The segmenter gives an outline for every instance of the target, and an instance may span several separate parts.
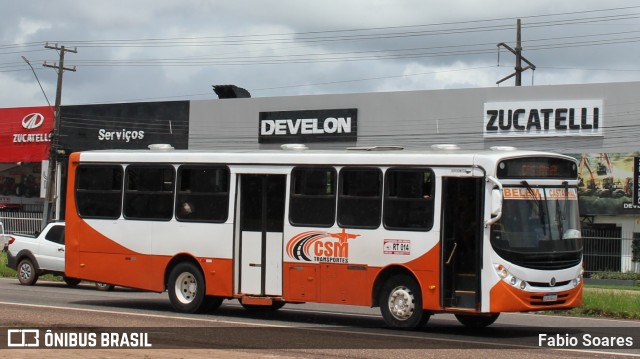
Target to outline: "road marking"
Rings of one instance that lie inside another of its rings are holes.
[[[248,323],[231,321],[212,319],[183,317],[166,315],[139,313],[125,312],[104,310],[81,308],[75,308],[56,306],[31,304],[4,302],[0,302],[0,306],[10,306],[8,305],[25,307],[42,308],[66,310],[86,312],[94,313],[128,315],[143,317],[166,319],[178,319],[188,321],[196,321],[218,323],[238,325],[248,325],[265,327],[286,328],[292,327],[293,326],[278,325],[254,323]]]
[[[261,327],[284,328],[303,328],[310,331],[336,333],[344,333],[343,330],[303,327],[291,325],[279,325],[255,323],[251,323],[212,319],[182,317],[178,316],[125,312],[82,308],[73,308],[57,306],[4,302],[0,302],[0,306],[10,306],[40,308],[55,309],[95,313],[106,314],[113,314],[165,319],[206,322]],[[600,351],[583,349],[542,348],[536,346],[469,340],[440,338],[428,336],[421,336],[409,335],[405,331],[401,334],[379,333],[360,331],[355,328],[343,327],[350,330],[347,333],[380,337],[395,337],[405,339],[431,340],[452,343],[470,344],[470,343],[486,345],[499,348],[502,347],[532,349],[532,348],[595,354],[635,357],[640,357],[640,354]]]

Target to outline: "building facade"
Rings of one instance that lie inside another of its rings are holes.
[[[640,103],[637,94],[640,89],[640,82],[573,85],[510,87],[277,97],[267,98],[228,98],[207,100],[62,106],[60,127],[61,163],[70,152],[100,149],[145,149],[150,144],[167,143],[178,149],[209,150],[255,150],[279,148],[281,144],[303,143],[312,149],[342,149],[355,146],[399,146],[413,150],[428,150],[433,144],[456,144],[463,149],[476,150],[499,146],[512,146],[522,149],[553,151],[575,157],[580,164],[580,206],[584,230],[609,230],[614,237],[629,236],[640,238],[640,207],[637,199],[640,155]],[[30,201],[42,202],[41,179],[42,161],[48,158],[53,112],[49,107],[36,108],[0,109],[0,149],[0,206],[9,204],[22,206],[27,199],[25,188],[29,188]],[[63,199],[65,187],[63,177],[58,196]],[[625,252],[619,248],[614,248],[613,252]]]
[[[414,150],[428,150],[432,144],[456,144],[463,149],[485,149],[495,146],[514,146],[521,149],[552,151],[573,156],[579,161],[582,184],[580,188],[580,206],[584,230],[608,231],[615,238],[623,235],[638,237],[640,232],[640,212],[634,190],[638,175],[637,158],[640,154],[640,101],[637,94],[640,89],[640,82],[572,85],[439,90],[378,93],[298,96],[271,98],[248,98],[190,101],[189,149],[274,149],[285,143],[303,143],[312,149],[341,149],[353,146],[374,146],[395,145]],[[630,252],[630,242],[627,248],[613,248],[614,252]]]

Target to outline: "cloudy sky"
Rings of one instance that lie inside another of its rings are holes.
[[[523,56],[536,66],[536,71],[526,71],[522,78],[522,86],[627,81],[640,81],[640,3],[634,0],[603,1],[599,0],[563,1],[477,0],[335,0],[313,1],[291,0],[266,1],[254,0],[111,0],[107,1],[45,0],[15,1],[1,0],[3,17],[0,27],[0,107],[42,106],[47,103],[32,71],[22,57],[31,63],[50,102],[54,103],[56,91],[56,71],[42,65],[58,63],[59,53],[44,46],[63,45],[78,52],[65,54],[65,67],[76,67],[76,72],[64,71],[63,105],[99,103],[201,99],[217,98],[210,87],[217,84],[234,84],[249,90],[254,97],[457,88],[495,87],[497,81],[512,73],[516,57],[503,48],[499,51],[498,42],[515,48],[517,17],[522,21]],[[509,79],[499,86],[514,86],[514,79]]]

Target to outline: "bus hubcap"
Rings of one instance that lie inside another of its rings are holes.
[[[179,275],[176,281],[175,286],[175,292],[177,297],[181,302],[186,304],[190,303],[194,300],[197,293],[197,283],[195,277],[190,273],[186,272]]]
[[[406,320],[411,317],[415,308],[413,297],[410,290],[405,287],[396,287],[391,293],[388,304],[390,312],[396,319],[401,320]]]

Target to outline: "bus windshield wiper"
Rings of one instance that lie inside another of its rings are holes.
[[[565,192],[564,205],[564,211],[560,208],[560,204],[558,199],[556,199],[556,219],[558,222],[558,227],[560,239],[563,239],[564,233],[564,222],[566,219],[566,214],[568,211],[568,181],[563,182]]]
[[[530,185],[527,181],[522,181],[521,183],[526,189],[538,209],[538,215],[540,222],[542,226],[543,234],[546,235],[545,213],[544,206],[540,198],[535,193]]]

